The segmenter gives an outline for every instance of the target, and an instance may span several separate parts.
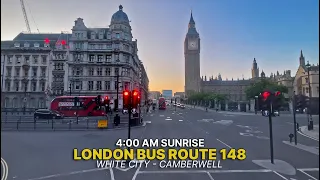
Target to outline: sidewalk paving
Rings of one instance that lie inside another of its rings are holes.
[[[302,133],[315,139],[319,140],[319,125],[314,125],[314,129],[309,131],[307,126],[302,126],[301,129],[301,133]]]

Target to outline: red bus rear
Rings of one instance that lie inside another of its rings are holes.
[[[58,111],[58,112],[63,114],[65,117],[76,116],[77,113],[79,117],[84,116],[104,116],[105,114],[105,110],[97,105],[95,101],[96,96],[77,96],[79,99],[79,103],[78,107],[74,107],[74,100],[75,96],[60,96],[52,100],[50,107],[51,110]]]
[[[165,110],[166,108],[166,102],[165,98],[162,97],[158,99],[160,100],[158,101],[159,105],[159,110]]]

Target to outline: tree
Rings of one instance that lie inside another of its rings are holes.
[[[200,93],[195,93],[190,96],[189,96],[188,100],[193,101],[214,101],[212,100],[216,101],[221,102],[219,101],[227,100],[227,99],[226,95],[221,94],[217,94],[208,92],[198,92]]]
[[[257,97],[262,91],[266,90],[275,91],[280,91],[283,98],[283,93],[288,93],[288,89],[287,87],[282,85],[278,85],[277,83],[270,81],[266,79],[261,79],[261,80],[256,82],[250,86],[246,88],[245,92],[248,99],[254,99],[256,95]]]

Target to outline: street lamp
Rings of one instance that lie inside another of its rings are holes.
[[[258,96],[255,96],[255,114],[257,114],[258,106],[259,108],[258,101]]]
[[[312,94],[311,88],[310,77],[310,72],[311,66],[309,62],[309,60],[306,65],[308,78],[308,82],[309,96],[309,103],[307,108],[307,112],[309,116],[308,121],[308,130],[313,130],[313,122],[311,112],[311,105],[310,107]]]

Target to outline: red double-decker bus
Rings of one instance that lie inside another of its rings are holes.
[[[58,112],[63,114],[65,117],[76,116],[103,116],[105,115],[105,111],[104,107],[100,107],[96,104],[95,99],[97,96],[60,96],[52,100],[50,107],[50,109]],[[77,106],[74,106],[74,97],[78,97],[79,101]]]
[[[159,110],[165,110],[166,108],[166,102],[165,98],[161,97],[160,97],[158,101],[159,106]]]

